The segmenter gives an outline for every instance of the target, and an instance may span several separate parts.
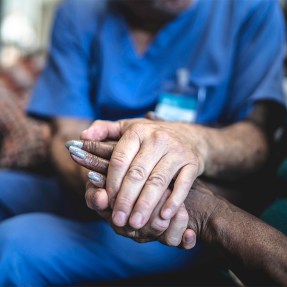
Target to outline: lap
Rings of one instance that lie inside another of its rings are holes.
[[[129,278],[135,276],[171,272],[192,266],[200,261],[202,250],[199,246],[192,250],[188,251],[165,246],[157,242],[141,244],[116,234],[105,222],[101,221],[88,222],[74,221],[46,214],[35,213],[15,217],[0,223],[0,250],[2,258],[0,267],[2,271],[0,275],[0,284],[20,284],[24,282],[30,282],[36,285],[69,285],[90,282],[99,282],[118,279]]]
[[[84,196],[81,196],[77,194],[73,194],[68,190],[64,190],[55,177],[42,176],[32,173],[9,170],[0,170],[0,222],[8,218],[18,215],[33,212],[51,213],[71,218],[76,218],[89,219],[93,216],[86,205]]]
[[[156,242],[140,244],[116,234],[106,223],[100,220],[87,222],[73,220],[53,215],[51,213],[63,214],[63,210],[68,201],[58,184],[54,179],[36,176],[32,174],[8,171],[0,171],[0,208],[7,209],[11,214],[11,218],[4,220],[0,223],[0,286],[11,285],[24,285],[28,282],[35,286],[64,285],[68,286],[90,282],[100,282],[126,278],[170,272],[174,272],[199,262],[203,251],[198,247],[193,250],[189,251],[168,247]]]
[[[60,212],[65,204],[65,200],[58,183],[54,178],[36,175],[31,173],[7,170],[0,170],[0,209],[5,210],[11,216],[29,212]]]

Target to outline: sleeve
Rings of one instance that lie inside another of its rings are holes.
[[[57,9],[52,30],[50,46],[46,66],[36,82],[30,102],[27,108],[28,113],[43,117],[76,117],[88,119],[92,119],[95,117],[90,98],[90,74],[89,70],[90,52],[88,48],[90,46],[87,42],[88,38],[83,37],[83,28],[77,19],[77,11],[74,11],[72,1],[64,1]],[[78,6],[78,8],[86,6],[84,5]]]
[[[230,93],[231,97],[230,102],[230,113],[229,117],[233,120],[240,120],[246,117],[256,102],[262,100],[269,100],[278,102],[280,104],[285,105],[283,89],[283,66],[285,49],[284,26],[284,22],[281,10],[278,1],[263,1],[259,0],[256,5],[245,19],[239,30],[236,54],[234,64]]]

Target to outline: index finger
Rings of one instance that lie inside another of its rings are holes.
[[[69,149],[72,146],[77,147],[89,153],[108,160],[110,159],[115,146],[117,142],[113,141],[103,142],[98,141],[82,140],[71,140],[66,143],[66,147]]]
[[[89,153],[79,148],[74,146],[69,146],[69,151],[73,160],[80,165],[88,169],[98,172],[102,174],[106,174],[108,169],[109,161],[96,156]]]

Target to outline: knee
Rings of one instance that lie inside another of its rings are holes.
[[[45,266],[47,259],[47,250],[45,247],[45,243],[42,239],[44,235],[42,231],[41,237],[40,239],[37,227],[41,220],[48,216],[43,215],[32,214],[28,215],[18,216],[0,223],[0,286],[22,286],[26,285],[33,286],[41,286],[48,285],[43,275],[43,270],[48,266]]]

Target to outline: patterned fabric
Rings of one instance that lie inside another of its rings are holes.
[[[44,54],[38,54],[36,55],[23,57],[14,65],[8,68],[2,68],[0,71],[0,140],[1,145],[0,150],[0,168],[35,168],[46,162],[48,145],[50,138],[50,130],[48,124],[39,120],[29,118],[25,113],[25,107],[29,99],[35,81],[44,64]]]

